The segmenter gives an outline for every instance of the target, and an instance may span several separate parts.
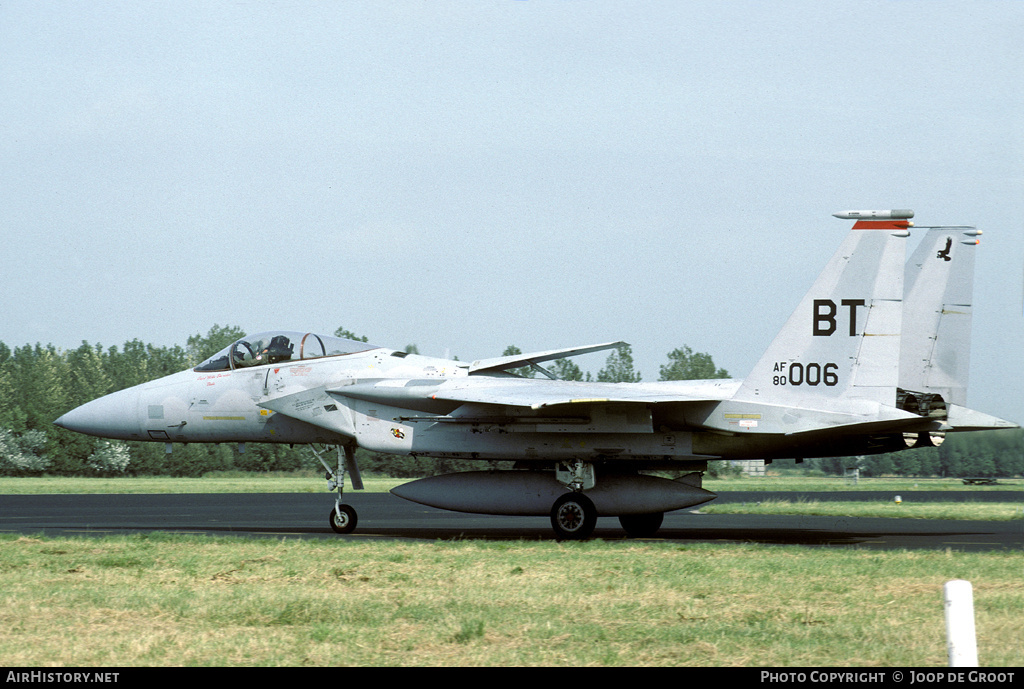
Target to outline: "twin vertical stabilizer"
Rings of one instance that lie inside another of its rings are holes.
[[[840,400],[859,400],[894,406],[899,369],[905,247],[909,224],[904,218],[913,216],[911,211],[884,211],[868,217],[884,219],[859,220],[738,391],[734,399],[803,408],[836,407]],[[858,211],[838,215],[861,214],[870,212]]]
[[[901,351],[899,385],[903,390],[940,396],[947,403],[965,406],[970,354],[970,338],[975,250],[981,232],[973,227],[931,227],[909,260],[906,269],[903,317],[903,343]]]

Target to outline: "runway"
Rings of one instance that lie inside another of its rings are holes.
[[[90,536],[160,532],[250,537],[409,540],[555,540],[547,517],[510,517],[457,513],[425,507],[388,494],[347,492],[344,499],[358,511],[359,525],[354,533],[342,537],[330,530],[327,519],[334,504],[334,494],[189,494],[131,495],[109,494],[56,495],[0,495],[0,533],[58,536]],[[716,515],[682,510],[666,514],[662,529],[651,540],[681,543],[753,543],[799,545],[810,547],[856,547],[886,549],[948,549],[964,551],[1020,550],[1024,544],[1024,521],[969,521],[760,515]],[[1021,492],[958,492],[937,493],[947,502],[969,498],[1021,501]],[[717,501],[796,500],[797,493],[721,493]],[[616,518],[599,518],[594,538],[610,540],[627,539]],[[925,500],[925,492],[908,493],[905,499]],[[858,499],[876,499],[869,493],[850,493]],[[814,492],[815,500],[837,494]]]

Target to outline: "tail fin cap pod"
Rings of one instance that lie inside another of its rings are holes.
[[[855,210],[841,211],[833,214],[833,216],[842,219],[849,219],[860,220],[864,219],[877,220],[908,220],[914,217],[914,210],[906,209],[895,209],[891,210]]]

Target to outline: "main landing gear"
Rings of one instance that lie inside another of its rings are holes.
[[[582,493],[570,492],[559,497],[554,504],[551,513],[551,524],[558,540],[584,540],[590,537],[596,525],[597,511],[591,499]],[[653,536],[661,527],[664,519],[664,513],[656,513],[622,515],[618,517],[620,524],[629,536],[635,538],[645,538]]]
[[[584,494],[583,490],[593,488],[597,483],[593,464],[577,461],[570,464],[560,463],[555,466],[555,479],[571,491],[558,497],[553,505],[550,514],[552,527],[558,540],[584,540],[590,537],[596,525],[597,510],[592,500]]]
[[[552,527],[558,540],[584,540],[590,538],[595,528],[598,514],[593,501],[581,491],[592,488],[597,484],[593,464],[578,462],[571,465],[560,464],[556,468],[556,479],[572,491],[562,495],[555,501],[550,514]],[[651,537],[661,528],[664,518],[664,512],[621,515],[619,519],[620,524],[630,537],[638,538]]]
[[[664,519],[664,513],[655,513],[628,515],[619,516],[619,520],[620,524],[629,536],[635,538],[643,538],[653,536],[660,528]]]
[[[551,524],[558,540],[584,540],[590,537],[596,525],[597,517],[597,510],[590,498],[580,492],[572,492],[561,495],[555,502],[551,511]]]
[[[326,470],[326,478],[329,490],[337,490],[335,506],[331,511],[328,518],[329,524],[333,531],[339,534],[348,534],[353,532],[358,522],[358,515],[352,506],[342,503],[345,478],[346,474],[350,475],[353,489],[362,490],[363,486],[360,473],[355,460],[355,446],[323,446],[321,451],[312,445],[310,449]],[[337,466],[335,470],[325,462],[323,456],[332,449],[336,450],[337,456]]]

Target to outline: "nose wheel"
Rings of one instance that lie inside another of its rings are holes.
[[[335,508],[331,510],[329,517],[329,522],[333,531],[339,534],[347,534],[352,532],[356,527],[358,519],[356,511],[350,505],[344,504],[338,504]]]

